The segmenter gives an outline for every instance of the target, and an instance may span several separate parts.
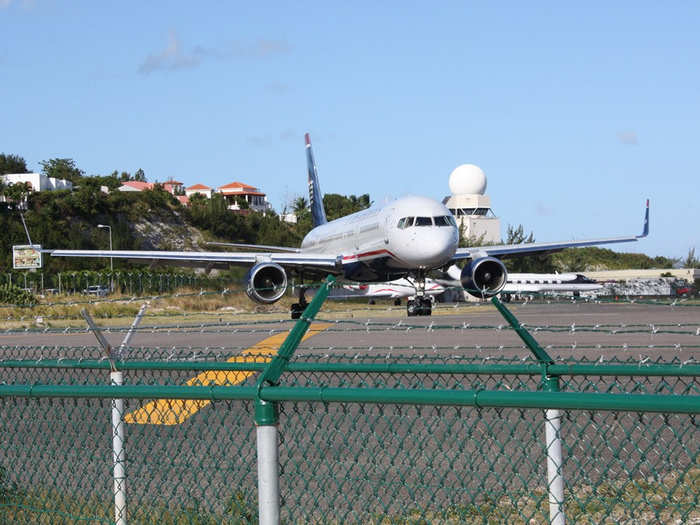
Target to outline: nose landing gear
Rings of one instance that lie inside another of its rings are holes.
[[[432,302],[430,298],[425,295],[425,282],[426,280],[425,271],[421,270],[418,274],[416,281],[416,295],[414,298],[407,300],[407,316],[430,316],[432,312]]]
[[[423,297],[418,296],[413,299],[409,299],[407,302],[407,316],[430,316],[432,312],[432,301],[427,297],[423,296]]]

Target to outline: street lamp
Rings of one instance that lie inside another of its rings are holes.
[[[109,245],[110,253],[112,250],[112,229],[110,225],[99,224],[98,223],[97,228],[105,228],[109,230]],[[110,272],[113,272],[113,259],[114,258],[110,257]]]

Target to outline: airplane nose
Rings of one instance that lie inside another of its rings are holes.
[[[454,232],[452,228],[426,228],[425,231],[416,232],[415,239],[411,247],[407,252],[407,257],[416,267],[423,268],[432,268],[444,265],[451,259],[454,254],[457,247],[458,239],[458,235]]]

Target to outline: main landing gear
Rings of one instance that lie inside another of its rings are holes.
[[[308,305],[308,303],[305,298],[305,294],[306,288],[303,286],[299,286],[299,302],[291,305],[290,311],[292,320],[300,319],[303,312]]]
[[[425,282],[426,280],[425,271],[420,271],[416,280],[416,297],[407,300],[407,316],[430,316],[432,312],[432,302],[430,298],[425,295]]]

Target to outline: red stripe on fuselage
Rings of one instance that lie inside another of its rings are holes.
[[[382,250],[377,250],[363,253],[346,256],[343,257],[343,261],[358,260],[361,258],[365,258],[383,254],[386,254],[397,260],[399,259],[391,252],[385,249],[380,249]]]

